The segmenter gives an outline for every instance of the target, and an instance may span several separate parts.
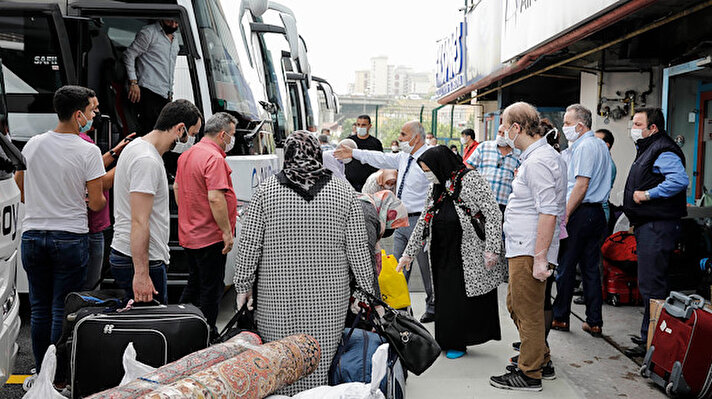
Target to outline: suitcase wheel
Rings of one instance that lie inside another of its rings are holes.
[[[617,294],[610,294],[608,298],[608,303],[613,306],[616,307],[620,305],[620,296]]]
[[[676,396],[675,395],[673,391],[673,383],[671,382],[667,384],[665,388],[665,391],[668,397],[672,398]]]

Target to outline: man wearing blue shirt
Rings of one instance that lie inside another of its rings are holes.
[[[591,111],[577,103],[568,107],[564,117],[563,131],[567,139],[571,143],[571,158],[568,165],[566,219],[566,228],[569,236],[562,244],[557,272],[557,296],[553,305],[554,320],[551,328],[568,332],[572,298],[575,285],[576,264],[580,264],[586,308],[586,320],[583,324],[583,330],[594,336],[601,336],[602,320],[602,294],[599,265],[600,261],[600,248],[606,226],[606,222],[602,204],[609,200],[611,176],[610,156],[604,142],[595,137],[591,130],[592,116]]]
[[[640,345],[625,352],[630,356],[643,356],[647,352],[645,347],[649,323],[649,299],[665,299],[668,294],[667,272],[670,261],[670,257],[680,233],[680,219],[686,215],[686,189],[690,181],[685,170],[685,158],[681,150],[663,129],[665,125],[663,113],[659,108],[642,108],[636,110],[632,120],[631,136],[637,146],[637,154],[629,172],[625,187],[623,209],[634,229],[637,245],[638,267],[638,283],[645,307],[640,339],[633,340]]]

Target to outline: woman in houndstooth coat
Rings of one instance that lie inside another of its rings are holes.
[[[258,187],[243,219],[236,260],[234,284],[238,295],[238,307],[247,301],[256,280],[255,316],[258,332],[266,343],[297,333],[304,333],[314,336],[321,346],[321,360],[317,369],[313,374],[283,389],[278,393],[289,395],[327,383],[328,370],[343,331],[350,295],[349,283],[352,270],[357,286],[369,292],[374,293],[374,279],[362,208],[348,182],[331,176],[331,172],[322,166],[320,149],[316,140],[309,132],[297,131],[289,136],[285,143],[285,158],[283,171],[269,178]]]

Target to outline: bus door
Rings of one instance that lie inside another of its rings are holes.
[[[189,15],[185,8],[176,5],[109,2],[103,1],[89,1],[70,4],[72,8],[82,17],[89,18],[91,22],[79,31],[78,77],[79,83],[96,91],[100,104],[100,109],[111,127],[108,144],[112,144],[129,134],[138,131],[137,106],[128,100],[128,77],[123,61],[123,54],[133,41],[138,31],[148,24],[157,23],[163,19],[175,19],[179,21],[179,33],[174,36],[179,44],[179,52],[174,72],[173,99],[185,99],[191,101],[205,114],[206,110],[200,83],[197,59],[201,57],[196,45],[191,27]]]

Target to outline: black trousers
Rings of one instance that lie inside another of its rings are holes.
[[[559,256],[559,264],[556,271],[557,295],[553,305],[554,319],[558,321],[569,322],[571,310],[571,303],[575,286],[576,265],[578,264],[581,269],[586,307],[586,322],[591,326],[602,326],[602,295],[600,271],[599,267],[600,261],[601,245],[605,230],[605,215],[600,204],[592,204],[582,203],[570,216],[566,227],[569,236],[564,243],[562,240]]]
[[[140,87],[140,100],[138,103],[138,116],[139,130],[138,135],[142,136],[153,130],[159,115],[164,106],[170,102],[168,99],[144,87]]]
[[[225,264],[227,255],[222,254],[224,243],[220,242],[209,246],[198,249],[185,249],[189,268],[189,276],[187,285],[184,290],[180,299],[180,303],[191,303],[200,308],[207,321],[213,335],[217,333],[216,322],[220,300],[224,291]]]
[[[647,338],[648,328],[650,321],[649,299],[664,299],[669,295],[667,274],[670,264],[670,258],[681,232],[680,220],[661,220],[650,222],[635,226],[634,233],[637,244],[638,268],[638,286],[644,302],[645,308],[641,329],[641,336],[644,342]]]

